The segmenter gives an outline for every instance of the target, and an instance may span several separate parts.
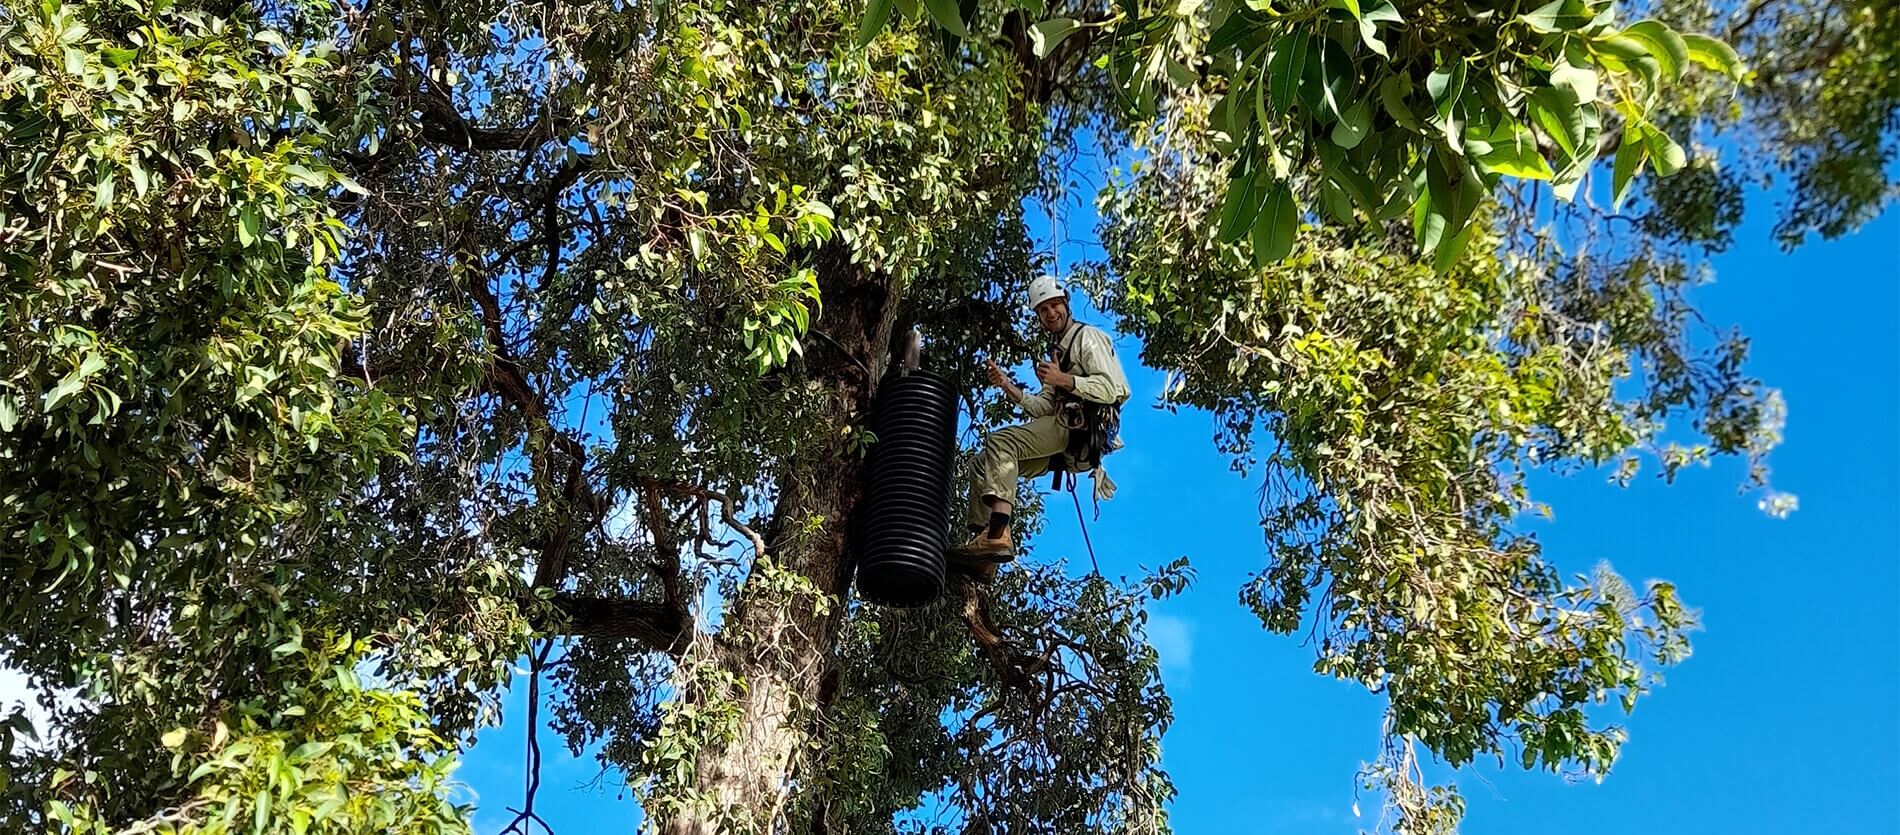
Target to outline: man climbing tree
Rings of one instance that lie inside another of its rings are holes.
[[[1033,419],[992,432],[985,439],[973,465],[969,528],[973,538],[953,555],[964,560],[1004,562],[1014,559],[1015,547],[1011,532],[1012,502],[1019,478],[1031,478],[1053,470],[1074,479],[1074,473],[1089,470],[1097,500],[1113,496],[1114,485],[1100,465],[1101,457],[1120,445],[1117,435],[1119,407],[1130,397],[1127,380],[1108,334],[1074,319],[1068,295],[1054,276],[1044,274],[1029,284],[1029,299],[1038,323],[1051,344],[1048,358],[1035,363],[1035,373],[1042,386],[1036,395],[1028,395],[992,358],[987,360],[987,378]]]

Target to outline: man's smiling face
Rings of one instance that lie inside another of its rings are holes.
[[[1066,328],[1070,318],[1070,310],[1066,298],[1056,297],[1045,301],[1036,308],[1035,312],[1038,319],[1043,328],[1050,333],[1060,335]]]

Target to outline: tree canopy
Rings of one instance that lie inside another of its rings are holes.
[[[970,357],[1024,360],[1035,348],[1021,288],[1048,264],[1022,219],[1024,202],[1057,200],[1078,151],[1099,150],[1119,166],[1097,199],[1107,257],[1076,272],[1172,382],[1165,401],[1218,414],[1217,447],[1266,483],[1264,559],[1240,597],[1270,631],[1320,635],[1315,669],[1386,697],[1386,748],[1361,778],[1383,791],[1402,832],[1450,832],[1463,812],[1455,785],[1425,786],[1415,762],[1513,756],[1525,767],[1607,774],[1626,735],[1614,722],[1687,647],[1694,617],[1667,582],[1634,589],[1607,567],[1569,580],[1515,522],[1539,508],[1526,474],[1615,464],[1622,479],[1740,454],[1771,513],[1793,506],[1766,479],[1782,403],[1746,370],[1746,338],[1703,325],[1690,296],[1739,220],[1750,183],[1786,182],[1777,235],[1785,245],[1852,232],[1893,196],[1900,11],[1892,1],[1651,2],[836,0],[617,2],[6,0],[0,18],[0,652],[42,692],[47,723],[15,710],[0,737],[0,820],[10,829],[80,833],[466,832],[451,769],[523,662],[572,750],[593,749],[637,790],[649,829],[670,832],[1162,832],[1173,787],[1158,761],[1171,710],[1146,633],[1146,602],[1187,588],[1192,561],[1156,552],[1150,575],[1112,580],[1029,559],[990,582],[960,574],[936,607],[888,611],[851,597],[849,536],[872,396],[905,332],[928,333],[930,361],[965,391],[974,431],[1008,421]]]

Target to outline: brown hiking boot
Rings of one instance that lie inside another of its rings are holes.
[[[1006,529],[1000,537],[991,538],[982,533],[976,534],[967,542],[950,550],[948,555],[952,560],[974,564],[1011,562],[1015,557],[1015,546],[1009,533]]]

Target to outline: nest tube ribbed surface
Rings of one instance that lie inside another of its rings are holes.
[[[941,596],[945,586],[945,554],[950,544],[949,517],[956,457],[957,392],[948,380],[922,369],[889,374],[879,387],[871,426],[876,438],[867,469],[866,493],[853,520],[853,549],[857,561],[856,580],[859,593],[866,601],[905,609],[927,605]]]

